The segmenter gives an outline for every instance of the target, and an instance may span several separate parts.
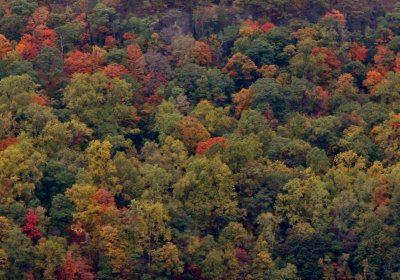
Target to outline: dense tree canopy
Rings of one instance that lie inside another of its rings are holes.
[[[397,0],[374,1],[360,0],[239,0],[231,1],[93,0],[47,1],[25,0],[0,0],[0,279],[136,279],[259,280],[336,279],[347,280],[400,279],[400,5]]]

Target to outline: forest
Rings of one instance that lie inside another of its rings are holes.
[[[169,280],[400,280],[400,0],[0,0],[0,280],[103,280],[108,279]]]

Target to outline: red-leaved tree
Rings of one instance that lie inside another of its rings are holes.
[[[42,237],[42,233],[38,230],[36,224],[37,226],[38,219],[37,214],[31,209],[29,209],[26,218],[26,222],[24,226],[23,227],[23,231],[31,240],[36,241],[41,237]]]
[[[356,42],[353,42],[351,46],[349,51],[349,55],[352,60],[357,60],[363,62],[365,62],[366,58],[367,58],[368,48],[364,46],[362,46]]]
[[[9,146],[14,145],[19,143],[19,141],[14,137],[9,137],[5,139],[0,141],[0,151],[2,151],[6,150]]]
[[[91,267],[83,260],[77,259],[75,259],[71,251],[67,251],[66,259],[58,274],[58,279],[63,280],[81,280],[79,279],[91,280],[95,279],[95,274],[91,271]]]
[[[68,56],[65,60],[65,64],[64,69],[69,77],[76,73],[92,73],[93,71],[93,65],[91,55],[90,53],[82,52],[78,50],[76,50],[69,54]]]
[[[120,64],[114,63],[109,65],[108,65],[102,69],[102,72],[105,73],[108,77],[113,78],[120,78],[125,75],[129,73],[128,69],[126,69],[126,67]]]
[[[200,155],[205,153],[207,151],[213,146],[218,143],[222,144],[225,148],[227,143],[227,142],[226,138],[222,137],[214,137],[202,142],[200,142],[197,144],[196,153]]]

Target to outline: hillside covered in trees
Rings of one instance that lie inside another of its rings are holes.
[[[400,279],[400,2],[396,0],[23,0],[0,0],[0,279],[91,280],[97,279],[182,280],[349,280]]]

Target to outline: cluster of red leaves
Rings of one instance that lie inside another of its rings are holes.
[[[35,28],[32,32],[32,34],[24,34],[16,48],[16,50],[22,54],[25,59],[30,60],[35,58],[39,53],[42,47],[47,46],[56,47],[57,36],[56,32],[52,29],[48,29],[46,26],[40,25]]]
[[[137,77],[144,76],[146,63],[141,48],[138,44],[129,44],[126,49],[128,58],[128,70],[130,71],[133,76]]]
[[[180,137],[183,143],[188,147],[194,150],[199,142],[205,141],[210,138],[210,135],[206,128],[204,127],[198,119],[190,116],[187,116],[182,119],[179,123],[180,133],[181,131],[181,137]]]
[[[100,205],[104,210],[111,207],[116,207],[114,198],[112,194],[110,192],[103,188],[100,188],[100,189],[96,191],[97,192],[93,194],[92,199],[93,200]]]
[[[39,54],[40,48],[34,41],[33,36],[29,34],[24,34],[21,39],[19,43],[16,47],[16,51],[17,51],[22,54],[25,59],[32,59],[36,57]]]
[[[26,223],[23,227],[23,231],[30,239],[35,241],[39,239],[42,235],[42,233],[37,229],[36,225],[38,221],[37,214],[31,209],[29,209],[26,218]]]
[[[76,51],[71,52],[65,60],[65,64],[64,69],[67,74],[70,78],[73,74],[78,73],[92,73],[93,71],[93,62],[90,53],[82,52],[78,50],[74,50]]]
[[[399,130],[400,128],[400,122],[395,122],[393,123],[392,124],[392,128],[395,130]]]
[[[114,37],[112,36],[106,36],[105,41],[105,48],[108,49],[113,48],[115,45],[116,41]]]
[[[337,58],[335,54],[331,49],[323,47],[322,48],[318,47],[314,47],[312,51],[312,55],[316,57],[323,70],[319,77],[320,82],[324,83],[332,78],[332,73],[339,73],[341,70],[341,63]]]
[[[191,48],[188,54],[188,60],[195,62],[196,64],[203,65],[208,66],[206,65],[211,65],[212,61],[212,52],[211,47],[207,44],[203,42],[199,41],[196,41],[194,45]]]
[[[318,116],[321,116],[326,115],[330,107],[331,94],[326,90],[319,86],[317,86],[316,89],[316,99],[317,99],[319,103],[319,107]]]
[[[95,276],[91,268],[87,263],[86,261],[82,260],[76,260],[73,256],[71,251],[67,251],[66,259],[58,274],[58,279],[63,280],[76,280],[80,279],[91,280],[95,279]]]
[[[345,26],[346,22],[345,16],[339,11],[335,9],[333,9],[329,12],[328,12],[324,15],[324,19],[332,20],[338,22],[340,25]]]
[[[102,71],[104,73],[110,78],[120,78],[125,75],[129,73],[129,70],[124,66],[120,64],[114,63],[109,65],[108,65],[103,68]]]
[[[14,137],[9,137],[1,141],[0,142],[0,151],[2,151],[6,150],[9,146],[14,145],[19,143],[19,141]]]
[[[29,270],[26,274],[27,280],[35,280],[35,278],[34,274],[32,270]]]
[[[249,19],[244,22],[244,23],[252,32],[259,31],[263,32],[267,32],[275,28],[276,27],[275,24],[271,23],[272,22],[267,22],[261,25],[260,25],[258,21],[249,20]]]
[[[35,94],[32,100],[32,103],[34,103],[38,104],[42,106],[48,106],[48,102],[42,97],[40,95],[36,94],[36,96]]]
[[[101,224],[102,214],[108,211],[113,211],[117,209],[114,197],[109,191],[103,188],[99,188],[90,198],[90,208],[93,215],[94,224]],[[73,241],[77,243],[80,243],[85,241],[87,237],[88,232],[87,231],[87,225],[82,224],[79,220],[70,226],[69,233]]]
[[[227,142],[226,138],[222,137],[214,137],[202,142],[197,143],[196,154],[201,155],[205,153],[208,150],[214,145],[218,143],[222,144],[225,148],[227,144]]]
[[[129,32],[125,32],[123,35],[123,39],[129,41],[133,41],[137,38],[136,37],[133,33]]]
[[[380,45],[376,47],[376,53],[374,57],[374,61],[376,65],[376,68],[384,75],[392,68],[395,57],[394,53],[385,45]]]
[[[367,58],[368,48],[364,46],[362,46],[356,42],[353,42],[351,46],[349,51],[349,55],[352,60],[357,60],[363,62],[365,62],[366,58]]]
[[[239,52],[233,55],[228,61],[224,68],[223,67],[223,72],[232,77],[236,77],[242,75],[245,80],[252,80],[257,73],[258,73],[258,69],[256,65],[250,58],[243,54]]]
[[[272,64],[273,65],[262,65],[259,70],[260,73],[263,77],[272,78],[276,76],[278,69],[278,67],[277,66]]]
[[[393,52],[385,45],[380,45],[376,47],[376,54],[374,57],[374,62],[377,64],[382,64],[384,63],[393,56]]]
[[[324,64],[329,67],[332,71],[336,71],[340,70],[341,63],[337,58],[336,56],[330,49],[326,48],[322,47],[324,48],[315,47],[314,49],[313,47],[312,53],[315,57],[316,56],[322,55],[324,58]]]

